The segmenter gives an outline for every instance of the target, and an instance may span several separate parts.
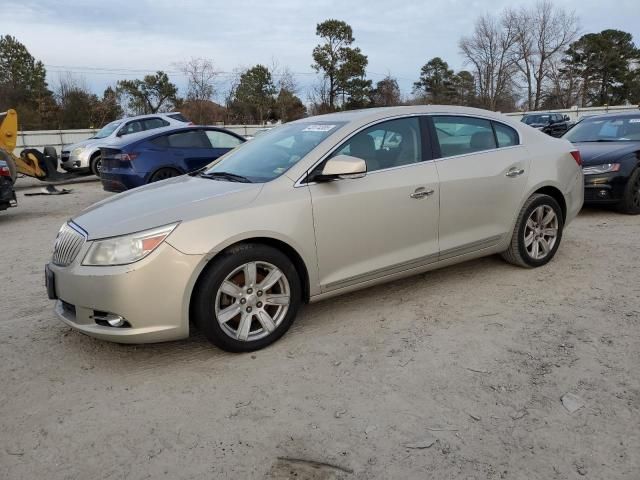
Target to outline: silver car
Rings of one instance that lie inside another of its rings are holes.
[[[94,205],[63,225],[55,242],[52,262],[46,266],[48,295],[56,301],[55,311],[65,323],[89,335],[111,341],[137,343],[186,338],[193,323],[215,344],[229,351],[250,351],[264,347],[282,336],[293,322],[302,303],[311,302],[486,255],[500,253],[509,262],[524,267],[538,267],[550,261],[559,249],[564,227],[578,214],[583,202],[583,179],[578,151],[566,140],[556,139],[502,115],[476,109],[447,106],[422,106],[360,110],[308,118],[280,126],[237,148],[197,174],[178,177],[129,191]]]
[[[101,128],[93,137],[78,143],[63,147],[61,154],[61,167],[68,172],[90,172],[99,176],[101,164],[100,148],[106,146],[115,139],[134,133],[172,125],[181,126],[190,123],[180,112],[172,112],[129,117],[113,121]]]

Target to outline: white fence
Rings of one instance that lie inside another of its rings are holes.
[[[534,113],[547,113],[551,112],[556,113],[565,114],[569,116],[571,121],[576,121],[586,116],[600,115],[599,114],[631,111],[640,109],[638,105],[624,105],[626,106],[584,107],[575,107],[568,109],[561,109],[538,111]],[[505,113],[505,115],[520,118],[526,113],[532,113],[530,112],[513,112],[511,113]]]
[[[18,140],[15,152],[17,155],[23,148],[36,148],[41,150],[45,146],[54,146],[59,153],[63,146],[72,144],[86,139],[95,134],[97,130],[89,129],[82,130],[58,130],[36,131],[24,131],[18,132]],[[630,111],[639,109],[639,105],[630,105],[626,106],[596,107],[589,107],[551,110],[554,112],[568,115],[572,121],[576,121],[585,116],[589,116],[607,113]],[[264,128],[264,126],[258,125],[224,125],[223,127],[244,136],[252,135],[259,129]],[[505,115],[521,118],[525,112],[512,112]],[[538,111],[542,113],[551,111]]]
[[[98,129],[81,129],[77,130],[53,130],[31,131],[18,131],[17,146],[14,152],[17,156],[24,148],[35,148],[41,150],[46,146],[53,146],[59,154],[64,146],[70,145],[88,139],[96,133]],[[221,125],[222,127],[244,136],[253,135],[258,130],[265,127],[261,125]]]

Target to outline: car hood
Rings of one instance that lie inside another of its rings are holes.
[[[578,142],[574,143],[580,152],[582,162],[584,166],[594,165],[606,163],[612,163],[624,156],[640,151],[640,142],[621,141],[619,142]]]
[[[242,207],[253,200],[261,190],[262,184],[241,183],[215,180],[185,175],[151,184],[119,194],[95,204],[80,213],[73,221],[87,232],[89,239],[96,239],[127,234],[181,221],[186,221]]]

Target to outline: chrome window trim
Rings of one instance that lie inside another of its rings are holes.
[[[477,118],[494,122],[499,123],[515,131],[518,139],[518,144],[505,147],[500,147],[452,156],[435,158],[414,163],[381,169],[366,173],[367,176],[375,174],[379,172],[384,172],[407,167],[415,166],[431,162],[437,162],[452,158],[456,158],[485,153],[490,151],[503,150],[523,147],[522,138],[519,131],[512,126],[504,122],[487,116],[466,114],[459,113],[453,114],[433,112],[427,113],[417,113],[397,115],[376,120],[362,126],[358,129],[340,140],[330,147],[329,151],[320,158],[295,181],[294,188],[302,187],[317,184],[317,182],[304,182],[304,180],[309,174],[313,170],[335,152],[335,149],[362,131],[377,124],[392,120],[415,117],[421,118],[422,117],[447,116]]]

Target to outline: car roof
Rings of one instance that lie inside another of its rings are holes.
[[[153,129],[129,134],[122,137],[117,137],[103,146],[106,148],[119,148],[153,137],[168,133],[194,130],[201,129],[216,130],[231,134],[239,138],[243,139],[243,137],[229,130],[216,126],[194,125],[186,125],[182,126],[178,125],[172,125]]]
[[[133,116],[125,117],[120,118],[116,120],[113,120],[119,122],[135,120],[149,118],[162,117],[166,117],[172,115],[180,114],[180,112],[162,112],[164,113],[146,114]]]
[[[449,114],[468,115],[492,118],[504,122],[512,123],[512,119],[500,113],[470,107],[466,107],[447,105],[421,105],[417,106],[382,107],[354,110],[333,113],[304,118],[291,123],[327,122],[328,121],[345,122],[362,121],[360,122],[374,121],[390,117],[415,114]]]

